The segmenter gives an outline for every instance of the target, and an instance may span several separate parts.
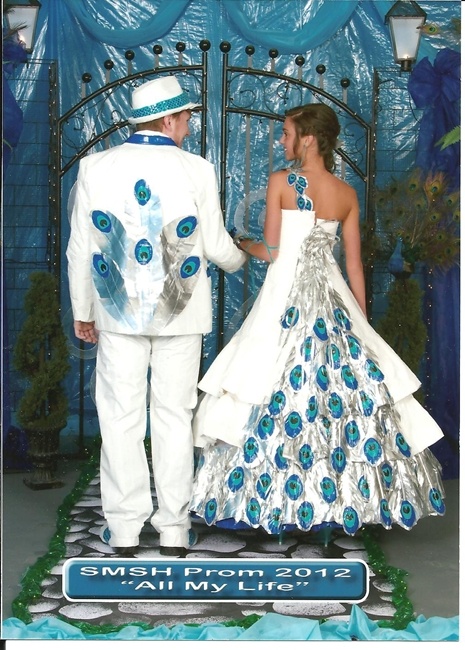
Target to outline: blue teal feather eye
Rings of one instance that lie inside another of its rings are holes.
[[[401,504],[400,517],[402,521],[406,527],[411,528],[415,524],[416,520],[416,513],[414,507],[409,501],[405,500]]]
[[[285,395],[282,391],[278,391],[273,394],[269,405],[268,409],[271,415],[276,415],[282,411],[286,403],[286,399]]]
[[[217,502],[215,498],[212,498],[206,503],[204,511],[204,519],[209,526],[214,520],[216,516],[217,510]]]
[[[359,479],[358,484],[358,488],[360,493],[363,497],[363,498],[368,500],[370,497],[370,490],[368,482],[365,476],[363,476]]]
[[[361,351],[361,347],[358,341],[355,337],[351,335],[347,335],[347,339],[349,347],[349,352],[352,358],[357,359],[360,357]]]
[[[302,211],[306,209],[308,209],[307,206],[308,201],[305,197],[301,196],[300,195],[297,199],[297,208]],[[296,189],[297,190],[298,190],[297,186]]]
[[[194,216],[189,216],[182,219],[178,224],[176,228],[176,232],[178,237],[182,239],[189,237],[193,233],[197,226],[197,218]]]
[[[331,423],[329,419],[325,416],[322,416],[320,420],[321,423],[323,428],[323,433],[327,439],[328,438],[329,438],[331,434]]]
[[[299,309],[293,306],[288,308],[285,313],[282,319],[281,324],[284,329],[288,329],[296,324],[299,318]]]
[[[363,415],[367,416],[371,415],[373,411],[374,403],[372,399],[363,391],[360,391],[360,397]]]
[[[388,463],[386,462],[381,466],[382,478],[385,487],[388,491],[390,489],[392,484],[393,474],[392,466]]]
[[[318,370],[316,376],[316,381],[318,385],[322,390],[326,391],[328,388],[329,384],[329,380],[328,373],[326,367],[327,366],[322,365]]]
[[[92,220],[95,227],[100,231],[105,233],[109,233],[112,228],[112,224],[110,216],[106,213],[102,211],[98,210],[94,210],[92,213]]]
[[[347,387],[354,390],[358,387],[358,382],[350,367],[348,365],[344,365],[341,369],[341,375],[344,382]]]
[[[328,335],[326,326],[325,322],[323,318],[318,318],[315,322],[313,328],[313,330],[316,335],[320,340],[325,341],[328,339]]]
[[[258,443],[253,437],[249,437],[244,444],[243,450],[244,454],[244,461],[247,463],[251,463],[257,457],[258,453]]]
[[[283,455],[284,445],[282,444],[277,448],[274,459],[275,463],[279,470],[280,469],[287,469],[288,467],[288,462],[284,457]]]
[[[336,486],[333,480],[328,477],[324,477],[320,483],[321,495],[325,502],[330,503],[334,502],[337,496]]]
[[[148,264],[151,260],[153,256],[153,249],[151,243],[146,239],[142,239],[136,244],[135,249],[135,257],[139,264],[144,265]]]
[[[186,259],[181,266],[180,273],[181,277],[184,279],[192,277],[197,272],[200,267],[200,258],[193,256]]]
[[[355,447],[358,443],[360,439],[360,434],[358,426],[355,421],[351,421],[346,424],[344,429],[346,441],[350,447]]]
[[[314,508],[310,502],[304,501],[299,507],[297,511],[297,515],[300,526],[303,530],[308,530],[311,526],[313,520],[314,514]]]
[[[303,485],[301,480],[298,476],[294,474],[289,477],[285,484],[285,491],[287,495],[290,499],[294,501],[299,498],[303,491]]]
[[[260,517],[261,507],[257,499],[251,498],[248,503],[246,507],[246,514],[249,520],[253,524],[258,524]]]
[[[409,457],[411,456],[411,452],[410,448],[403,435],[399,432],[396,436],[396,444],[398,448],[402,453],[404,456]]]
[[[257,426],[257,432],[260,438],[265,439],[272,435],[275,427],[275,423],[273,418],[265,414],[260,420]]]
[[[326,349],[326,361],[329,366],[335,369],[340,369],[340,352],[338,347],[333,343],[328,345]]]
[[[360,525],[359,517],[356,511],[353,507],[345,507],[343,513],[343,526],[344,530],[347,534],[352,535],[357,531]]]
[[[391,514],[388,503],[386,499],[382,499],[380,502],[380,514],[382,522],[387,526],[390,527],[392,526],[392,519]]]
[[[304,470],[308,470],[313,464],[314,460],[314,454],[309,444],[304,444],[299,451],[299,461],[301,466]]]
[[[228,478],[228,486],[231,491],[235,492],[242,488],[244,481],[244,471],[242,467],[238,466],[232,470]]]
[[[300,390],[307,380],[306,374],[301,365],[299,364],[292,369],[289,376],[289,381],[293,389],[296,391]]]
[[[297,176],[295,173],[291,172],[292,173],[289,173],[287,177],[287,181],[289,185],[293,185],[296,181],[297,180]]]
[[[256,485],[256,489],[258,494],[262,499],[266,499],[270,491],[271,487],[271,477],[269,473],[264,473],[258,478]]]
[[[347,460],[346,455],[341,447],[336,447],[331,454],[331,464],[334,470],[339,473],[343,472],[346,466]]]
[[[290,438],[294,438],[301,432],[303,424],[302,423],[302,419],[299,413],[293,410],[285,419],[285,429],[286,433]]]
[[[363,447],[364,453],[367,459],[371,464],[375,464],[381,457],[382,453],[382,448],[379,442],[374,438],[369,438],[365,443]]]
[[[306,417],[309,422],[312,423],[314,422],[318,414],[318,405],[317,400],[315,396],[313,396],[309,399],[308,403],[308,407],[306,411]]]
[[[384,375],[372,359],[367,359],[365,363],[365,367],[368,375],[373,380],[380,382],[384,380]]]
[[[303,176],[299,175],[297,178],[296,187],[296,191],[300,193],[300,194],[304,192],[304,190],[308,187],[308,183],[307,179]]]
[[[108,277],[110,272],[110,268],[108,263],[105,258],[102,254],[94,254],[93,259],[93,267],[101,277],[106,278]]]
[[[139,204],[143,206],[147,204],[150,199],[151,195],[151,191],[145,180],[141,179],[142,180],[137,181],[134,187],[134,191],[135,197]]]
[[[429,500],[434,509],[440,514],[443,514],[445,511],[445,504],[441,495],[438,489],[433,487],[429,493]]]
[[[302,344],[301,349],[301,353],[303,357],[305,362],[311,361],[310,360],[312,355],[313,343],[313,337],[309,336],[307,336]]]
[[[351,324],[349,319],[345,313],[341,308],[336,308],[333,313],[339,325],[345,329],[346,330],[351,330]]]
[[[343,405],[341,397],[334,392],[330,396],[328,403],[329,408],[331,412],[332,418],[338,419],[342,416],[343,412]]]
[[[273,509],[268,519],[268,525],[269,529],[272,534],[279,534],[282,529],[281,521],[282,515],[282,510],[279,508],[273,508]]]

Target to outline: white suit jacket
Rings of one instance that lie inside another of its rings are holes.
[[[97,329],[126,334],[173,335],[210,332],[212,327],[212,308],[211,283],[207,273],[207,262],[211,261],[227,272],[235,272],[244,263],[246,255],[237,249],[225,228],[219,201],[216,175],[212,164],[201,157],[174,146],[126,142],[109,150],[89,155],[81,160],[71,220],[71,233],[67,251],[70,293],[74,320],[94,321]],[[138,133],[157,137],[171,143],[160,133],[144,131]]]

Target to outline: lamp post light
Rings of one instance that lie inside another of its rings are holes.
[[[421,35],[421,29],[425,23],[426,18],[426,14],[416,2],[410,1],[398,0],[391,8],[385,17],[385,22],[389,27],[394,55],[395,62],[401,64],[401,72],[411,72],[413,65],[417,59]]]
[[[23,46],[26,52],[30,53],[33,51],[38,14],[42,4],[37,0],[5,0],[3,9],[5,18],[9,31],[17,33],[19,41]]]

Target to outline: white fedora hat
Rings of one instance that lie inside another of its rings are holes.
[[[132,94],[132,113],[128,120],[130,124],[137,124],[155,119],[185,110],[191,110],[200,106],[189,101],[188,94],[183,90],[174,76],[165,76],[145,83],[135,89]]]

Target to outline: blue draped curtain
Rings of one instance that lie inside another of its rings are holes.
[[[435,271],[426,289],[426,299],[431,305],[429,340],[427,348],[428,406],[432,414],[443,430],[445,437],[432,448],[442,464],[445,478],[457,478],[459,471],[459,446],[460,390],[460,272],[456,266],[447,272]],[[456,143],[443,149],[437,144],[444,135],[460,124],[460,96],[461,86],[460,53],[447,48],[438,52],[433,64],[425,57],[414,68],[408,83],[409,91],[417,107],[423,110],[420,126],[417,149],[416,164],[425,174],[441,172],[445,174],[450,192],[457,190],[460,184],[460,144]]]
[[[266,49],[278,49],[280,54],[304,54],[308,71],[311,63],[327,63],[326,85],[330,93],[342,77],[352,78],[349,105],[368,121],[371,113],[371,90],[373,68],[391,66],[393,62],[388,30],[383,19],[392,6],[394,0],[127,0],[123,3],[118,0],[42,0],[34,57],[57,60],[59,73],[59,113],[63,113],[80,99],[82,73],[90,69],[95,86],[104,80],[103,61],[110,56],[115,63],[115,74],[124,74],[125,61],[124,51],[129,48],[136,49],[137,65],[144,69],[151,66],[151,46],[161,38],[166,43],[185,40],[191,45],[202,38],[212,39],[209,63],[214,70],[220,65],[219,39],[231,40],[235,57],[240,55],[238,45],[248,44],[260,46],[256,58],[266,56]],[[434,277],[435,295],[433,301],[434,323],[430,339],[435,348],[431,357],[431,392],[436,398],[441,390],[444,394],[442,401],[435,405],[433,413],[443,427],[449,439],[458,440],[458,391],[447,391],[448,381],[443,381],[447,372],[457,374],[458,336],[454,334],[453,351],[435,362],[446,337],[450,340],[450,330],[455,332],[458,318],[458,306],[454,312],[454,321],[450,320],[450,306],[442,306],[440,299],[457,293],[458,273],[456,269],[448,279]],[[454,60],[443,55],[435,60],[439,42],[424,37],[420,42],[420,58],[432,63],[418,63],[413,72],[424,67],[435,88],[441,87],[440,105],[434,104],[431,109],[432,113],[448,115],[450,99],[447,88],[451,79],[440,79],[445,75],[454,76]],[[435,16],[443,26],[461,11],[459,2],[429,2],[425,0],[426,11]],[[211,74],[209,122],[216,133],[220,128],[220,115],[211,99],[220,93],[220,79]],[[432,135],[422,128],[421,146],[427,167],[428,148],[437,134]],[[8,113],[4,105],[4,122],[10,120],[12,127],[20,131],[21,116]],[[219,152],[213,143],[208,155],[213,163],[219,160]],[[29,92],[22,87],[23,99]],[[66,39],[61,35],[66,24]],[[8,91],[4,84],[4,101]]]

